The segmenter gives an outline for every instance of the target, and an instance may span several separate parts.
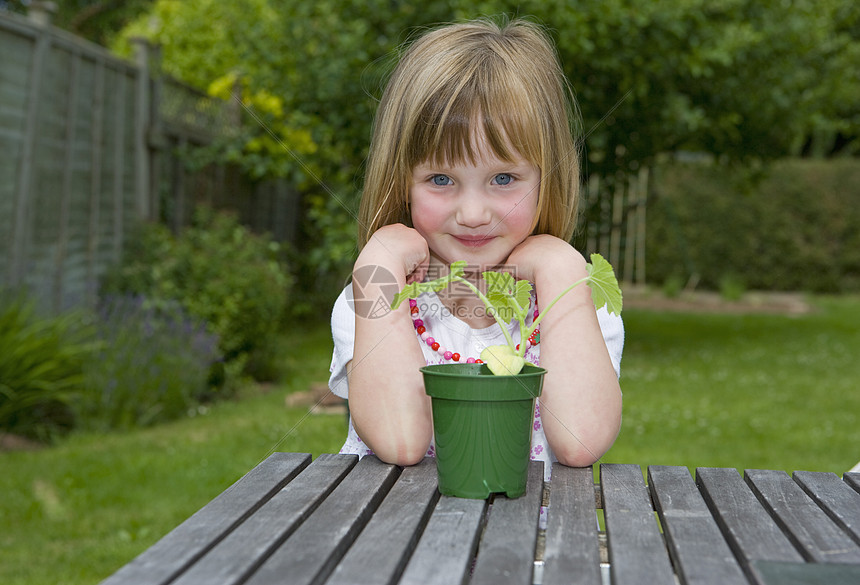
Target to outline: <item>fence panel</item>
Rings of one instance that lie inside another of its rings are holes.
[[[122,245],[140,220],[162,220],[177,231],[190,222],[194,206],[203,203],[237,211],[240,219],[257,231],[272,233],[277,239],[292,240],[298,220],[298,194],[283,182],[253,182],[233,168],[213,166],[196,172],[188,171],[179,152],[181,146],[206,144],[219,134],[219,129],[240,123],[236,108],[150,70],[159,60],[148,46],[136,63],[126,62],[102,48],[46,24],[7,13],[0,14],[0,161],[0,288],[26,288],[43,306],[58,310],[94,301],[100,277],[121,258]]]
[[[18,193],[26,132],[28,88],[31,84],[32,62],[37,38],[28,28],[19,26],[3,27],[0,37],[0,52],[3,56],[0,72],[0,278],[7,278],[17,269],[12,254],[14,243]]]

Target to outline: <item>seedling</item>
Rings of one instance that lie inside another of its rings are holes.
[[[471,282],[464,277],[466,261],[451,263],[448,275],[431,281],[409,284],[396,294],[392,303],[392,309],[397,309],[403,301],[429,291],[439,292],[455,283],[461,283],[474,292],[486,307],[488,314],[492,316],[501,328],[507,344],[486,347],[480,357],[494,375],[513,375],[519,373],[526,362],[524,358],[526,344],[515,345],[506,325],[514,319],[518,322],[522,341],[528,339],[552,307],[566,294],[580,284],[587,283],[591,289],[593,301],[596,309],[606,306],[609,312],[620,315],[622,308],[622,294],[612,267],[600,254],[591,254],[591,263],[587,265],[588,276],[577,281],[564,290],[543,309],[530,327],[525,326],[529,309],[532,284],[525,280],[517,280],[508,272],[483,271],[482,276],[487,285],[487,294],[483,293]]]

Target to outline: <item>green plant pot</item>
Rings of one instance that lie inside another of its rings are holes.
[[[541,393],[545,369],[527,365],[517,376],[495,376],[483,364],[443,364],[421,367],[427,394],[431,397],[435,440],[439,490],[442,494],[484,500],[492,493],[503,492],[510,498],[522,496],[526,488],[535,400]]]

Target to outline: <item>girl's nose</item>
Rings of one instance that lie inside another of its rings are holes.
[[[466,227],[477,227],[489,224],[492,218],[492,212],[486,194],[474,189],[470,189],[462,193],[459,199],[459,203],[456,214],[456,219],[457,223]]]

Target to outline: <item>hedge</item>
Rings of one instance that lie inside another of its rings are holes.
[[[646,266],[649,284],[659,284],[677,280],[710,289],[718,289],[730,281],[747,289],[844,293],[860,291],[860,161],[848,158],[829,160],[786,160],[777,162],[758,172],[715,165],[693,163],[664,165],[656,169],[647,211]]]

